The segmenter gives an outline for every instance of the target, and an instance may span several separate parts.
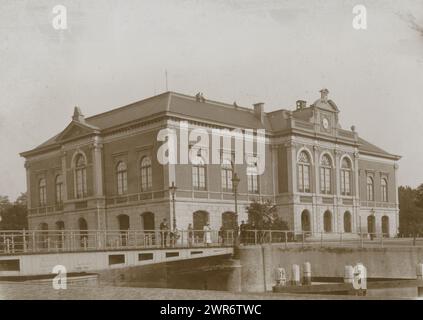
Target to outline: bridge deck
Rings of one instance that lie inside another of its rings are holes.
[[[75,272],[93,272],[111,269],[118,269],[185,260],[233,254],[233,247],[215,247],[167,248],[145,248],[137,249],[133,248],[91,251],[66,252],[26,253],[0,256],[0,277],[42,275],[54,273],[55,267],[60,266],[68,273]]]

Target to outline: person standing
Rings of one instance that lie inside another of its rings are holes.
[[[246,227],[247,227],[244,220],[243,219],[239,228],[240,230],[240,240],[241,244],[246,244]]]
[[[219,230],[218,235],[219,236],[219,240],[218,240],[220,244],[224,245],[225,243],[225,230],[223,225],[222,225]]]
[[[161,239],[161,245],[162,247],[166,247],[167,245],[167,239],[169,227],[168,226],[167,220],[168,219],[164,218],[160,225]]]
[[[208,246],[212,243],[211,238],[211,229],[209,223],[208,223],[203,227],[204,235],[204,243]]]
[[[188,228],[188,245],[190,248],[193,244],[193,228],[191,223],[189,223]]]

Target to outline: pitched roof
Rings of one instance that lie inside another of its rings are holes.
[[[376,155],[380,155],[387,156],[387,157],[399,159],[401,157],[400,156],[392,154],[363,139],[363,138],[358,137],[359,147],[359,151],[362,152]]]
[[[198,101],[195,97],[174,92],[167,92],[115,109],[86,118],[84,124],[91,127],[102,131],[123,125],[135,121],[157,115],[163,115],[167,114],[184,118],[191,118],[210,122],[230,127],[273,130],[271,124],[265,113],[263,124],[255,114],[253,109],[228,104],[210,100],[206,100],[203,102]],[[66,129],[43,143],[33,150],[55,145],[62,134]]]
[[[98,127],[103,130],[118,126],[136,120],[159,114],[167,113],[184,117],[189,117],[236,127],[255,128],[253,129],[264,128],[270,129],[270,124],[266,118],[262,124],[251,109],[209,100],[202,102],[197,101],[194,97],[173,92],[165,92],[165,93],[122,107],[90,117],[86,118],[86,122]]]
[[[195,101],[197,100],[192,97],[184,95],[172,93],[170,98],[169,111],[174,114],[178,114],[184,117],[190,117],[218,123],[230,126],[236,127],[256,129],[272,129],[266,115],[264,118],[263,124],[255,114],[253,109],[246,108],[208,100],[204,102]]]
[[[195,97],[174,92],[167,92],[121,107],[89,117],[85,118],[84,125],[93,129],[97,129],[101,132],[133,122],[155,116],[166,115],[179,116],[184,119],[191,119],[213,123],[219,125],[238,128],[261,129],[265,129],[268,131],[278,131],[282,130],[288,126],[288,111],[283,109],[263,114],[263,123],[252,109],[210,100],[198,101]],[[392,158],[397,157],[372,144],[359,137],[359,150],[371,154],[386,156]],[[59,145],[58,141],[74,121],[63,130],[63,131],[32,150],[42,149]],[[324,104],[317,100],[320,104],[320,107],[330,108],[337,111],[338,109],[332,101],[325,102]]]
[[[133,121],[166,111],[169,102],[170,92],[166,92],[137,102],[102,113],[86,118],[86,122],[91,124],[103,130],[107,129]]]

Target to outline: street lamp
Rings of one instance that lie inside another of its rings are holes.
[[[173,226],[172,230],[175,231],[176,229],[176,218],[175,201],[175,195],[177,187],[176,186],[173,180],[172,183],[170,187],[169,188],[170,192],[172,196],[173,214]]]
[[[240,180],[239,176],[238,178],[236,171],[235,173],[234,171],[232,179],[232,184],[234,193],[235,211],[235,221],[236,225],[235,236],[235,241],[237,245],[238,243],[238,214],[237,195],[237,191]]]

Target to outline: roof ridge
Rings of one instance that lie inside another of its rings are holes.
[[[219,101],[209,99],[205,98],[205,103],[208,103],[223,107],[228,108],[235,110],[239,110],[248,112],[253,113],[254,111],[254,109],[246,107],[240,106],[234,106],[234,104],[231,104]],[[176,95],[182,98],[189,98],[194,101],[196,101],[196,100],[195,96],[193,96],[177,92],[169,92],[173,95]]]
[[[167,91],[160,94],[150,97],[140,100],[136,101],[126,105],[119,107],[103,112],[99,113],[89,117],[85,118],[85,120],[89,120],[108,115],[109,114],[114,113],[117,111],[119,111],[133,106],[139,103],[142,103],[147,101],[152,100],[165,95],[168,94],[170,95],[173,92],[169,91]]]

